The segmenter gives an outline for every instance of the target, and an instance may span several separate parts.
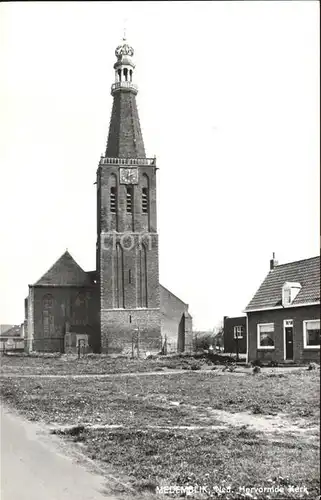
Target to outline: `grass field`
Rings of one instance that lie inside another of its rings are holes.
[[[195,359],[194,357],[186,355],[160,356],[145,360],[136,358],[132,359],[126,356],[119,356],[115,357],[104,355],[95,355],[91,354],[79,359],[76,355],[44,355],[32,356],[16,355],[2,356],[0,369],[2,373],[20,374],[23,369],[23,373],[44,374],[97,374],[120,373],[130,373],[145,372],[164,369],[189,369],[193,366],[199,365],[208,366],[213,363],[207,363],[204,358]],[[231,359],[230,356],[216,356],[223,361]]]
[[[128,376],[75,378],[3,378],[1,382],[2,397],[8,405],[18,410],[30,420],[40,420],[48,424],[65,439],[73,441],[87,456],[114,471],[117,476],[126,478],[126,483],[135,489],[138,496],[143,492],[150,498],[154,496],[157,487],[200,485],[207,488],[203,493],[196,493],[192,498],[216,498],[220,487],[223,499],[246,498],[315,498],[319,495],[318,436],[319,408],[319,371],[309,371],[305,368],[297,371],[266,370],[255,376],[248,369],[239,374],[214,371],[183,371],[177,374]],[[272,488],[269,494],[253,491],[246,496],[241,487]],[[2,366],[3,371],[12,373],[12,364]],[[299,492],[294,487],[307,488]],[[34,372],[28,367],[25,372]],[[116,492],[124,491],[115,487]]]

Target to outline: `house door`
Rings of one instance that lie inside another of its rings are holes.
[[[284,323],[284,330],[285,350],[285,360],[293,360],[293,320],[285,320]]]

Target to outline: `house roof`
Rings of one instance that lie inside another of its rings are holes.
[[[84,271],[77,263],[73,258],[67,250],[53,265],[35,284],[35,286],[53,285],[58,286],[84,286],[92,284],[89,274]]]
[[[6,335],[8,331],[18,325],[7,325],[1,324],[0,327],[0,335]]]
[[[320,302],[320,256],[275,266],[268,274],[263,282],[246,308],[246,312],[253,310],[268,309],[282,306],[282,288],[285,282],[299,282],[302,288],[292,303],[291,306]]]
[[[1,327],[5,327],[9,326],[9,328],[8,328],[3,331],[2,328],[0,329],[1,333],[1,336],[10,337],[20,337],[22,333],[22,325],[0,325]]]

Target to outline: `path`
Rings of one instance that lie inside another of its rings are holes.
[[[104,486],[102,477],[89,472],[82,466],[77,464],[70,458],[61,454],[54,437],[40,433],[40,427],[36,424],[28,422],[2,408],[1,417],[1,500],[111,500],[117,500],[113,497],[104,496]]]

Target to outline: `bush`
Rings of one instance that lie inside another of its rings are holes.
[[[260,359],[255,359],[257,360],[252,361],[252,366],[257,367],[262,367],[262,363]]]
[[[320,366],[316,363],[312,363],[314,362],[310,363],[309,362],[308,368],[309,372],[311,370],[320,369]]]
[[[260,405],[257,404],[253,406],[252,409],[252,413],[255,414],[262,414],[263,412],[260,406]]]
[[[201,350],[208,349],[214,342],[214,337],[213,333],[204,333],[204,334],[194,338],[194,346],[195,350],[198,350],[203,349]]]

